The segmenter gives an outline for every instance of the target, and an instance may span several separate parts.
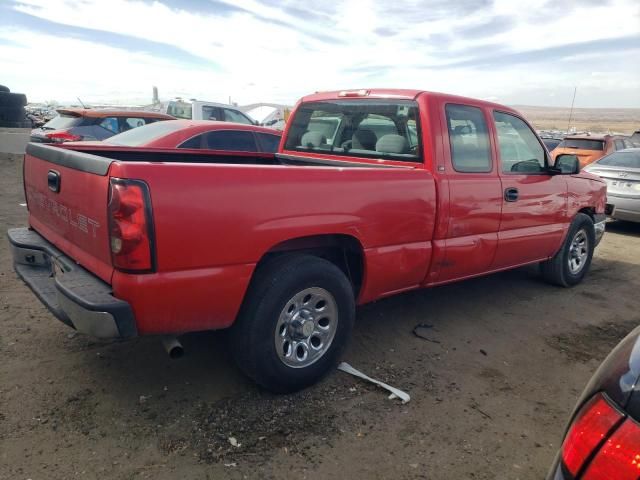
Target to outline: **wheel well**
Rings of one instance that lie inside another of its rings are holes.
[[[330,261],[343,271],[351,283],[356,299],[362,286],[364,271],[364,253],[362,245],[355,237],[341,234],[328,234],[294,238],[280,243],[274,246],[266,252],[257,264],[256,268],[277,256],[292,252],[310,254]]]
[[[581,209],[580,209],[578,213],[583,213],[589,215],[593,220],[595,217],[595,208],[591,207],[585,207]]]

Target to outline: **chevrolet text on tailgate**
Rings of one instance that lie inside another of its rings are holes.
[[[300,100],[290,118],[277,155],[147,149],[94,145],[59,147],[29,144],[25,158],[24,174],[30,227],[8,230],[16,271],[58,318],[79,331],[99,337],[129,337],[139,335],[175,335],[192,331],[231,328],[232,351],[243,371],[261,385],[277,392],[293,391],[313,383],[335,363],[352,330],[356,305],[408,290],[437,285],[539,262],[543,279],[566,288],[580,282],[588,272],[594,249],[604,232],[606,186],[598,177],[580,171],[576,156],[560,155],[554,163],[529,124],[515,111],[501,105],[449,95],[411,90],[361,90],[313,94]]]

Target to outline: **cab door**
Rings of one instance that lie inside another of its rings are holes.
[[[477,106],[450,103],[443,105],[445,126],[442,130],[448,134],[444,137],[445,177],[448,184],[449,215],[444,244],[444,258],[435,266],[440,271],[434,283],[442,283],[486,273],[490,268],[497,248],[502,202],[502,187],[497,171],[497,165],[491,140],[489,125],[490,119],[488,110]]]
[[[547,169],[549,160],[545,149],[529,125],[519,117],[511,113],[493,111],[493,126],[499,161],[499,175],[503,191],[501,220],[498,235],[498,246],[493,265],[493,269],[501,269],[546,259],[554,255],[561,243],[568,225],[567,212],[567,204],[568,198],[566,177],[561,175],[550,175]]]

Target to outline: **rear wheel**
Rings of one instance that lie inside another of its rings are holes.
[[[544,279],[550,283],[566,287],[572,286],[580,283],[588,271],[591,263],[595,244],[595,232],[593,220],[587,214],[577,214],[570,227],[565,241],[559,251],[551,259],[541,263],[541,269]]]
[[[260,266],[250,287],[241,312],[231,331],[232,351],[238,365],[246,374],[268,390],[281,393],[295,391],[313,384],[334,366],[350,335],[353,325],[355,313],[355,303],[352,287],[344,273],[329,261],[314,256],[294,254],[277,257]]]

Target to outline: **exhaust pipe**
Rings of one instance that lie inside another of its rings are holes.
[[[181,358],[184,354],[184,349],[181,343],[177,338],[172,336],[173,337],[165,337],[162,339],[162,343],[167,353],[171,359],[176,359]]]

